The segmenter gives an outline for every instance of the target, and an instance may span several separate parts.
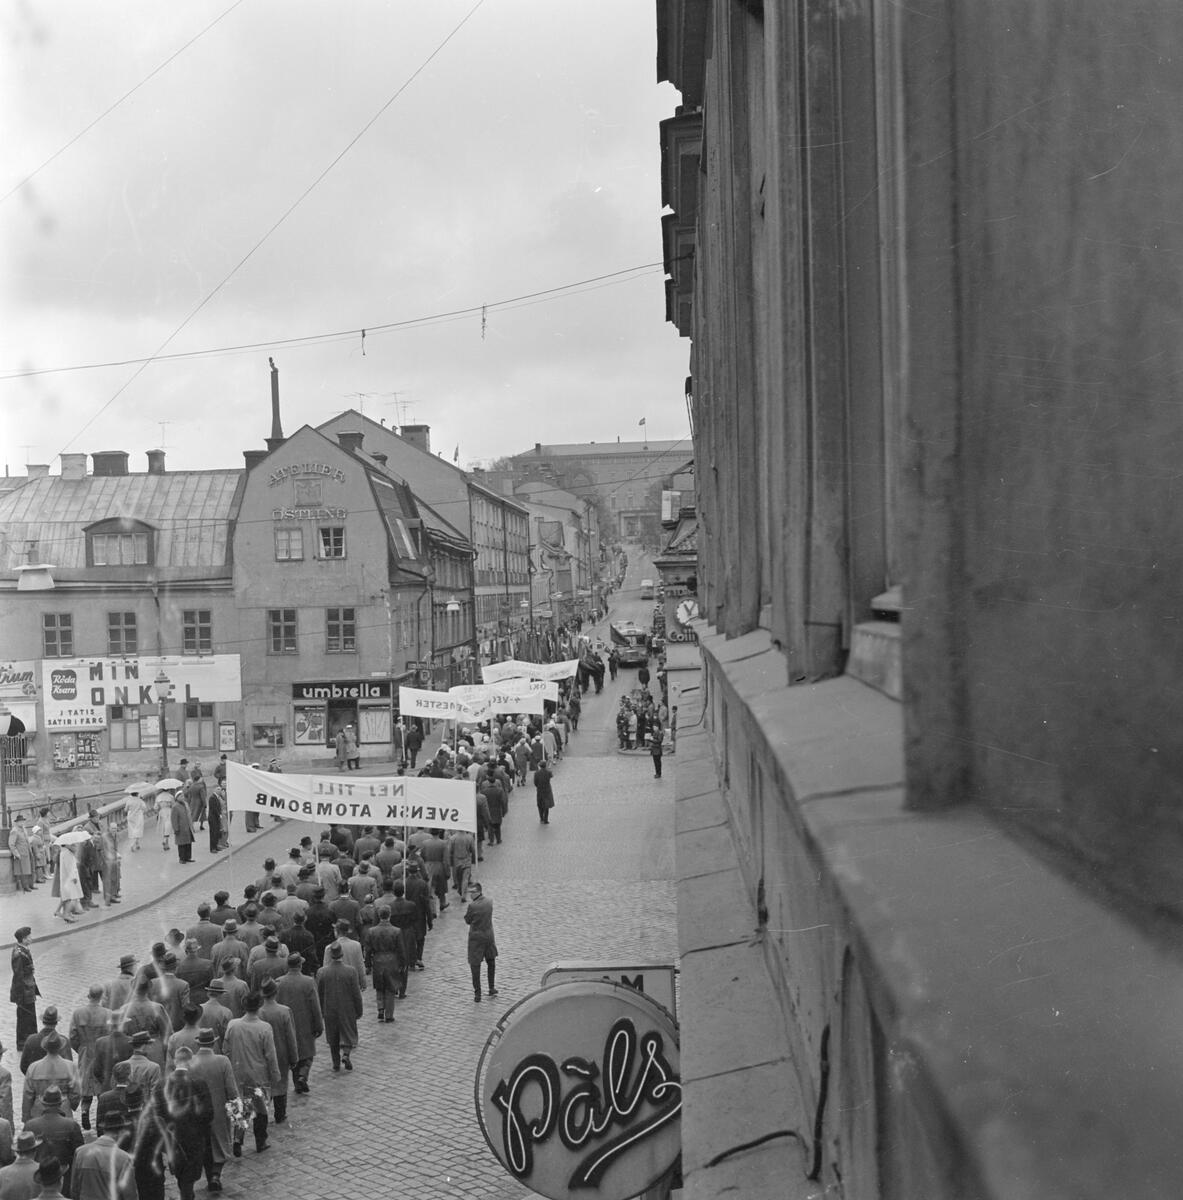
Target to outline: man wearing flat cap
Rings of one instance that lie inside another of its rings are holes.
[[[193,1077],[202,1081],[209,1090],[213,1112],[210,1134],[210,1153],[205,1165],[208,1190],[222,1191],[221,1175],[224,1165],[233,1152],[233,1135],[226,1104],[240,1095],[230,1060],[216,1050],[214,1030],[207,1028],[199,1030],[197,1051],[190,1062],[190,1071]]]
[[[84,1137],[77,1123],[62,1111],[64,1099],[61,1089],[55,1084],[50,1086],[42,1096],[44,1109],[41,1115],[25,1122],[25,1129],[33,1132],[41,1142],[36,1156],[41,1164],[57,1159],[65,1175],[67,1190],[69,1186],[69,1175],[76,1152],[84,1143]]]
[[[276,981],[276,1002],[291,1011],[297,1046],[293,1074],[294,1090],[304,1095],[309,1092],[308,1077],[317,1047],[317,1040],[324,1031],[324,1022],[315,980],[303,970],[304,962],[301,954],[293,953],[288,956],[286,973]]]

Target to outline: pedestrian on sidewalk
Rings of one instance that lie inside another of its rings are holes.
[[[541,823],[549,825],[549,812],[554,806],[554,797],[552,785],[552,773],[548,766],[542,763],[534,773],[534,783],[536,790],[536,801]]]
[[[51,891],[52,896],[59,899],[59,904],[53,915],[61,918],[68,923],[75,923],[82,910],[82,900],[83,894],[77,860],[71,847],[63,845],[58,847],[58,854]]]
[[[187,787],[187,799],[193,824],[200,829],[204,829],[206,824],[208,803],[208,789],[199,764],[194,763],[190,769]]]
[[[179,801],[173,804],[171,812],[171,825],[176,844],[179,862],[186,865],[192,863],[192,847],[194,839],[194,827],[189,807],[184,801]]]
[[[174,794],[167,789],[160,789],[154,793],[153,799],[156,813],[157,833],[162,841],[162,847],[166,852],[169,848],[170,836],[172,832],[172,824],[171,813],[175,800]]]
[[[138,792],[131,792],[125,802],[124,811],[127,824],[127,830],[131,851],[140,851],[142,839],[144,835],[145,817],[145,802]]]
[[[12,854],[13,870],[16,882],[21,891],[28,892],[34,890],[33,873],[33,856],[23,814],[17,814],[10,833],[9,848]]]
[[[660,723],[655,723],[651,730],[650,752],[653,764],[655,778],[662,779],[662,761],[664,749],[663,745],[664,737],[663,730]]]
[[[35,978],[33,958],[29,945],[32,929],[24,925],[14,932],[15,943],[11,955],[12,980],[10,987],[10,1001],[16,1006],[16,1049],[22,1051],[26,1041],[37,1031],[36,1000],[41,994]]]
[[[224,786],[217,783],[208,796],[207,807],[207,818],[209,835],[210,853],[214,854],[227,847],[228,843],[224,827],[227,801]]]
[[[495,984],[496,958],[498,954],[493,927],[493,902],[483,895],[483,886],[478,882],[472,884],[471,899],[463,918],[469,927],[467,947],[467,956],[472,978],[474,1002],[481,1002],[481,965],[486,964],[488,985],[487,993],[491,998],[498,994]]]

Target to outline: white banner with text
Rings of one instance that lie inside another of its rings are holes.
[[[574,676],[580,661],[576,659],[556,663],[540,664],[517,660],[507,660],[482,666],[482,678],[486,684],[495,684],[507,679],[520,678],[540,680],[560,681]]]
[[[475,784],[470,781],[411,776],[312,775],[273,773],[228,761],[226,782],[228,807],[231,812],[252,812],[317,824],[404,825],[476,831]]]

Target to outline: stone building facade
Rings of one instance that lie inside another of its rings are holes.
[[[678,88],[682,104],[661,129],[668,317],[691,342],[702,682],[683,689],[677,754],[685,1195],[991,1198],[1160,1197],[1183,1187],[1183,1147],[1160,1115],[1183,1091],[1176,1025],[1183,824],[1175,798],[1183,747],[1170,704],[1179,652],[1175,492],[1183,230],[1175,216],[1183,148],[1178,122],[1183,9],[1070,0],[1041,4],[658,0],[658,76]]]

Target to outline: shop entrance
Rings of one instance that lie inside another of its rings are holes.
[[[347,725],[353,725],[356,737],[358,727],[357,704],[352,701],[339,701],[329,700],[327,707],[327,745],[332,746],[337,733]]]

